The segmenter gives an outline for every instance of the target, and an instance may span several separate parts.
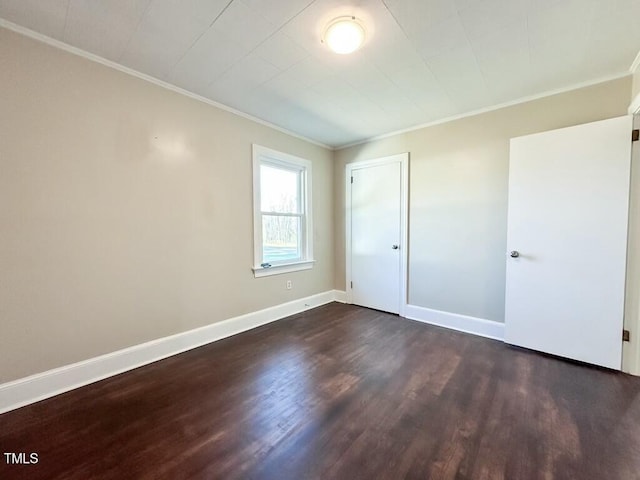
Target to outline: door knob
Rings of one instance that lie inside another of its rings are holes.
[[[392,249],[394,250],[398,250],[399,248],[399,246],[395,244],[393,246],[392,244]]]
[[[518,258],[520,256],[519,252],[514,250],[510,252],[510,256],[513,258]]]

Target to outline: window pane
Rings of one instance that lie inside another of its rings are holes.
[[[296,171],[279,168],[269,165],[262,164],[260,168],[261,210],[265,212],[294,213],[300,213],[300,202],[299,183],[300,172]]]
[[[302,258],[300,243],[301,235],[301,217],[273,216],[264,214],[262,218],[263,228],[263,262],[273,263],[274,262],[284,261],[301,260]]]

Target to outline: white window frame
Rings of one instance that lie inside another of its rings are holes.
[[[254,260],[253,272],[255,277],[261,277],[311,269],[315,261],[313,257],[312,196],[312,163],[308,160],[261,146],[253,143],[252,147],[253,155],[253,168]],[[262,266],[263,262],[262,254],[263,250],[262,219],[263,213],[261,209],[261,188],[260,167],[264,164],[300,172],[300,191],[302,197],[300,201],[302,210],[301,235],[301,259],[295,261],[273,262],[268,266]]]

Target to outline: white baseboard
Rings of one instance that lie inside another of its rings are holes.
[[[406,318],[459,331],[497,340],[504,340],[504,323],[463,315],[446,312],[413,305],[406,305],[404,313]]]
[[[333,290],[334,296],[334,301],[341,303],[347,303],[347,296],[346,291]]]
[[[106,378],[239,333],[336,300],[337,294],[332,290],[229,319],[203,327],[162,338],[65,366],[6,383],[0,385],[0,414],[74,389]]]

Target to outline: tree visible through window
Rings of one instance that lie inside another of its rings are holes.
[[[278,273],[278,266],[297,265],[312,261],[309,233],[310,229],[310,209],[309,188],[311,169],[311,163],[302,159],[254,145],[254,194],[255,266],[256,276],[261,269],[262,274]],[[304,265],[295,269],[310,268],[310,265]],[[269,273],[263,271],[273,268]]]
[[[301,203],[301,170],[291,170],[261,162],[260,170],[262,226],[263,242],[263,262],[276,263],[282,261],[296,261],[302,259],[301,244],[302,223],[304,215]]]

